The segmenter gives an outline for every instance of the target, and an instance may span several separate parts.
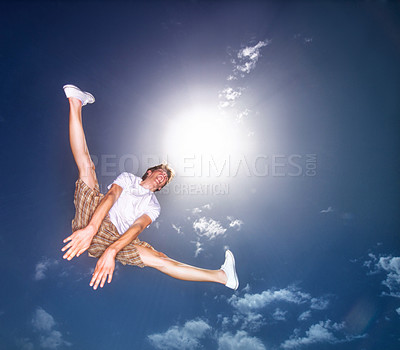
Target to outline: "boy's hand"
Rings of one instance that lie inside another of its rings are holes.
[[[108,283],[112,282],[112,278],[115,267],[115,260],[116,252],[111,249],[106,249],[103,254],[99,259],[96,265],[94,273],[92,278],[90,282],[90,286],[93,286],[93,289],[96,290],[99,284],[102,289],[108,276]]]
[[[87,226],[86,228],[75,231],[73,234],[66,238],[63,242],[65,243],[70,242],[62,248],[62,251],[68,250],[63,257],[65,259],[71,260],[73,257],[78,256],[88,249],[93,238],[97,231],[91,226]]]

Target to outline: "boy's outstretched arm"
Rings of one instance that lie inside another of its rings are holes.
[[[95,211],[87,227],[76,231],[62,242],[67,243],[62,249],[63,252],[67,250],[63,257],[65,259],[71,260],[74,256],[78,256],[88,249],[93,238],[98,231],[102,222],[114,204],[118,199],[121,194],[123,189],[119,185],[113,184],[111,188],[103,198],[98,206]]]
[[[90,282],[90,286],[93,286],[93,289],[97,289],[98,285],[102,288],[107,280],[109,284],[112,279],[113,273],[115,266],[115,258],[119,251],[120,251],[130,243],[136,239],[139,235],[152,221],[148,215],[144,214],[138,218],[126,232],[117,240],[107,248],[97,262],[93,276]]]

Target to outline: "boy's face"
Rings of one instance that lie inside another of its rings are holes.
[[[148,175],[145,181],[149,183],[154,190],[161,190],[162,187],[166,184],[168,180],[168,176],[166,171],[162,169],[158,169],[153,171],[148,170]]]

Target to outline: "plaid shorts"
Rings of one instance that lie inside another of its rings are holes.
[[[74,198],[75,212],[75,217],[72,221],[72,228],[73,232],[79,229],[85,228],[89,223],[91,218],[104,195],[100,192],[99,185],[96,184],[95,189],[91,189],[83,180],[79,179],[76,182]],[[107,215],[103,221],[97,233],[94,237],[88,250],[88,255],[92,257],[99,258],[108,247],[120,237],[117,229],[110,220],[109,215]],[[138,245],[155,250],[151,245],[137,238],[118,253],[115,259],[126,265],[133,265],[141,267],[145,267],[135,246]]]

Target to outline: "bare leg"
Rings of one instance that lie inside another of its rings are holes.
[[[70,108],[69,122],[70,142],[72,152],[79,171],[79,178],[83,180],[89,187],[93,189],[97,183],[97,179],[94,164],[91,159],[86,142],[85,136],[82,123],[82,102],[76,98],[69,98]]]
[[[147,266],[152,267],[174,278],[189,281],[204,281],[221,283],[225,285],[227,281],[227,277],[224,271],[220,270],[211,270],[203,269],[181,263],[167,257],[164,253],[158,252],[148,248],[136,245],[138,251],[143,262]]]

